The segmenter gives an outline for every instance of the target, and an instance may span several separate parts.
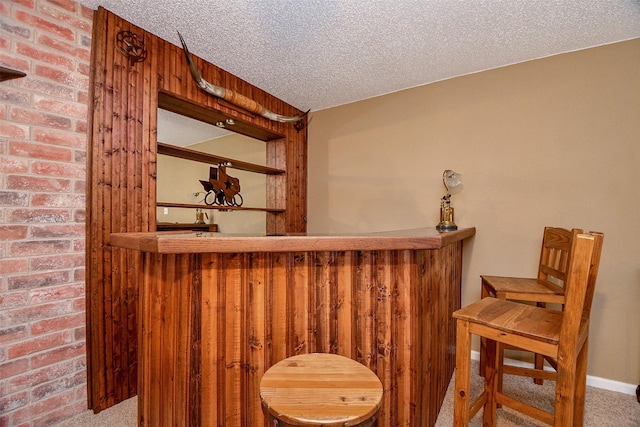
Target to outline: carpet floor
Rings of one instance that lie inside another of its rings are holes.
[[[585,406],[585,427],[640,427],[640,405],[634,396],[596,388],[588,387]],[[134,397],[96,414],[89,410],[56,425],[60,427],[137,427],[137,398]],[[542,386],[536,385],[529,379],[505,375],[504,390],[511,395],[529,402],[544,410],[552,410],[554,397],[554,383],[548,381]],[[536,427],[547,425],[515,412],[508,408],[498,409],[497,427]],[[435,427],[451,427],[453,420],[453,392],[454,380],[452,378]],[[472,369],[472,395],[477,396],[482,388],[482,378],[476,375],[478,362],[474,362]],[[470,422],[469,427],[482,427],[481,411]]]

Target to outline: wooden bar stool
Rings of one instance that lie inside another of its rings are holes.
[[[578,234],[573,240],[566,280],[565,304],[563,312],[490,297],[484,298],[453,313],[457,325],[456,364],[454,403],[454,427],[466,427],[473,416],[484,406],[482,426],[496,426],[496,406],[502,405],[556,427],[579,427],[583,426],[590,315],[599,265],[603,239],[603,233]],[[502,379],[496,376],[501,361],[496,358],[498,345],[505,344],[557,359],[557,372],[555,376],[555,409],[552,414],[532,405],[527,401],[517,399],[504,393],[499,383]],[[485,376],[485,389],[476,400],[472,402],[470,390],[470,358],[472,333],[486,339]]]
[[[356,361],[340,355],[323,353],[314,353],[293,356],[285,359],[270,367],[263,376],[260,383],[260,396],[264,414],[274,427],[341,426],[369,426],[374,423],[381,404],[383,389],[380,380],[370,369]]]

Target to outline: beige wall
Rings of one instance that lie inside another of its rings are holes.
[[[574,227],[605,232],[605,241],[592,321],[589,374],[631,384],[640,383],[640,77],[640,39],[552,57],[470,75],[313,113],[309,128],[309,232],[332,232],[371,231],[430,226],[438,222],[442,170],[449,168],[463,174],[464,190],[452,198],[458,226],[477,226],[477,235],[466,244],[463,290],[463,306],[479,298],[479,274],[514,275],[535,275],[542,229],[547,225]]]

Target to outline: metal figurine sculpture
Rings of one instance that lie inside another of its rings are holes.
[[[200,180],[206,193],[204,200],[205,204],[210,206],[214,205],[229,206],[242,206],[243,202],[243,198],[240,194],[240,183],[238,178],[227,175],[226,170],[227,164],[221,164],[216,167],[210,167],[210,176],[208,181]]]
[[[302,119],[308,114],[309,110],[301,115],[288,117],[273,112],[267,109],[257,102],[245,96],[228,89],[214,85],[204,80],[196,68],[190,53],[184,40],[180,33],[178,33],[189,67],[192,76],[202,90],[216,97],[221,98],[237,106],[271,120],[284,123],[297,122]]]

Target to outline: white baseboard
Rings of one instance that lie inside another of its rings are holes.
[[[587,385],[593,387],[621,393],[636,396],[636,389],[637,385],[629,384],[604,378],[587,375]],[[523,362],[511,359],[506,359],[510,365],[519,366],[525,366],[527,365]],[[479,351],[472,351],[471,356],[472,360],[479,360]]]

